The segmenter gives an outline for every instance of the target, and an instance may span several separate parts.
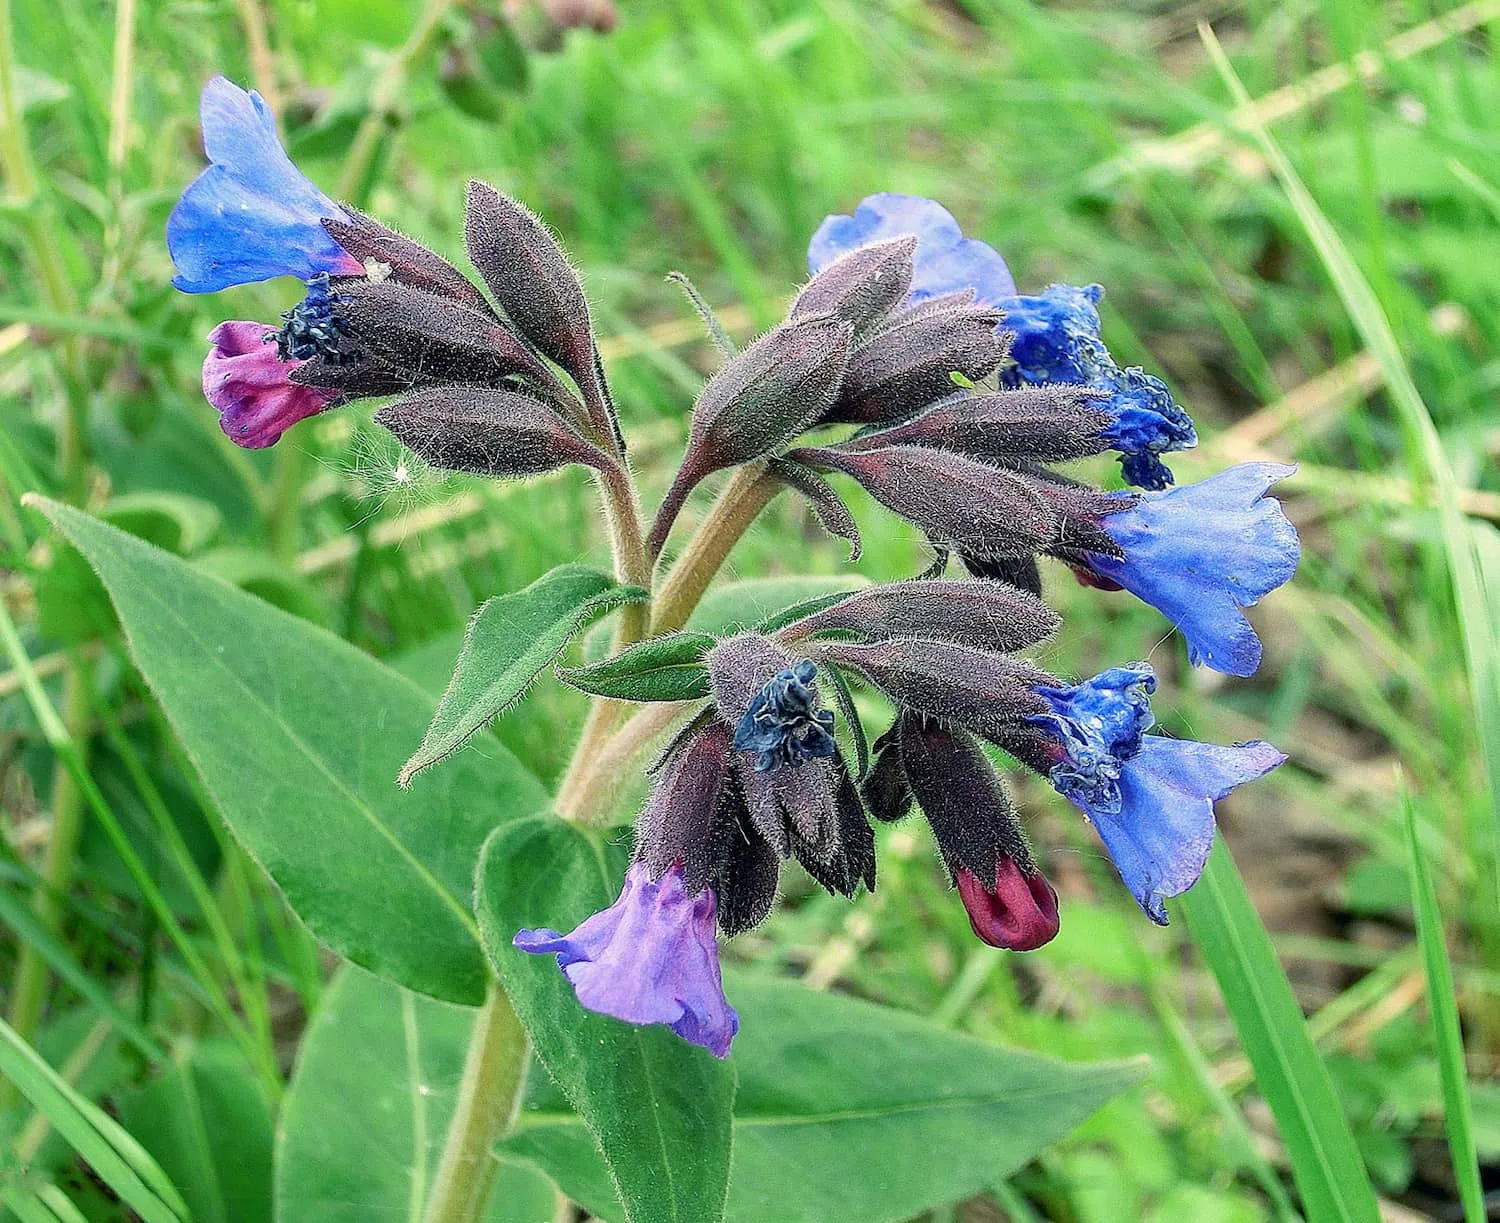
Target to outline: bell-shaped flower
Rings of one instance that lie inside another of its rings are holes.
[[[864,198],[853,215],[829,215],[814,234],[808,252],[809,269],[814,274],[848,251],[882,240],[913,234],[918,239],[910,297],[913,302],[971,289],[981,304],[993,306],[1016,294],[1015,283],[1003,258],[986,243],[964,237],[959,225],[950,212],[935,201],[921,197],[894,193],[880,193]]]
[[[1234,676],[1252,676],[1262,656],[1261,642],[1241,611],[1293,577],[1301,553],[1297,532],[1276,500],[1265,495],[1270,486],[1295,472],[1295,466],[1271,462],[1241,463],[1202,481],[1163,492],[1140,495],[1129,507],[1101,518],[1101,525],[1123,552],[1119,558],[1090,553],[1087,557],[1088,571],[1130,591],[1162,612],[1185,637],[1191,661]]]
[[[1198,442],[1193,422],[1161,380],[1137,367],[1119,368],[1103,344],[1097,304],[1104,294],[1100,285],[1082,287],[1055,284],[1035,296],[1016,296],[1002,303],[1006,329],[1014,333],[1010,356],[1015,364],[1005,372],[1006,381],[1015,386],[1053,383],[1080,384],[1100,394],[1090,405],[1111,419],[1100,435],[1121,455],[1122,471],[1128,483],[1150,489],[1168,488],[1173,476],[1158,457],[1164,453],[1192,448]]]
[[[338,392],[292,381],[290,375],[306,362],[279,359],[277,333],[260,323],[248,321],[223,322],[208,336],[212,347],[203,364],[202,383],[205,399],[220,412],[220,429],[242,448],[257,449],[273,446],[287,429],[303,419],[323,412],[337,400]]]
[[[1052,741],[1050,781],[1094,823],[1121,877],[1145,913],[1157,924],[1168,924],[1164,901],[1189,889],[1202,873],[1215,836],[1213,804],[1239,785],[1258,778],[1285,762],[1286,756],[1264,741],[1225,746],[1144,734],[1153,721],[1148,698],[1156,680],[1148,664],[1113,668],[1076,686],[1037,688],[1052,710],[1030,719]]]
[[[345,252],[324,228],[323,220],[347,221],[349,216],[295,168],[277,136],[274,117],[259,93],[245,91],[222,77],[215,77],[204,86],[201,104],[203,145],[211,165],[189,186],[169,216],[166,241],[177,271],[172,284],[184,292],[203,293],[286,275],[308,280],[321,273],[343,276],[363,274],[363,264]]]
[[[592,915],[567,935],[546,928],[520,930],[513,938],[514,946],[533,954],[554,954],[583,1007],[636,1025],[665,1024],[685,1040],[706,1048],[717,1057],[727,1057],[739,1018],[724,996],[715,931],[715,895],[710,888],[692,894],[684,887],[682,866],[673,865],[654,881],[647,866],[637,861],[627,872],[622,892],[613,906]]]

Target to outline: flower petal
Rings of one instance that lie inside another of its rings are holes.
[[[274,333],[264,324],[247,321],[231,321],[220,324],[208,337],[212,346],[201,371],[204,396],[220,413],[220,429],[241,448],[258,449],[273,446],[285,431],[299,421],[328,409],[336,394],[331,391],[290,381],[290,374],[304,363],[279,361]]]

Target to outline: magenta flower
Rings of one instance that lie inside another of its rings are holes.
[[[306,362],[279,360],[276,333],[260,322],[230,321],[219,324],[209,336],[211,349],[203,364],[202,383],[205,397],[220,414],[220,427],[227,437],[243,448],[258,449],[274,445],[285,431],[299,421],[325,411],[337,396],[337,392],[293,382],[289,375]]]

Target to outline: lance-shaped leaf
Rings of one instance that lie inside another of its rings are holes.
[[[433,467],[495,478],[530,476],[575,463],[597,468],[607,461],[602,453],[584,440],[545,403],[520,392],[468,386],[444,386],[427,390],[382,407],[373,418]]]
[[[788,486],[801,494],[810,504],[820,524],[829,534],[847,541],[850,546],[848,560],[851,564],[859,559],[862,549],[857,523],[832,486],[810,467],[786,458],[777,457],[768,464],[770,472]]]
[[[695,406],[688,446],[680,468],[653,525],[648,545],[653,555],[658,554],[687,495],[703,478],[718,470],[760,458],[799,435],[820,418],[833,401],[847,366],[851,331],[848,323],[835,315],[806,316],[778,326],[723,366],[704,388]]]
[[[999,330],[1001,313],[983,307],[965,306],[939,310],[921,309],[896,316],[853,357],[836,403],[825,417],[829,422],[886,423],[903,419],[958,391],[951,375],[956,373],[973,383],[997,370],[1007,353],[1007,341]]]
[[[346,204],[341,207],[349,220],[323,219],[324,228],[345,251],[366,264],[371,280],[383,279],[459,301],[493,318],[492,308],[477,287],[448,262],[424,246],[388,228]],[[347,288],[347,282],[338,283],[341,291]]]
[[[857,248],[841,256],[821,270],[797,295],[790,312],[792,317],[821,314],[833,314],[847,320],[857,337],[863,335],[904,299],[910,290],[917,239],[908,235]]]
[[[996,583],[917,579],[867,588],[785,627],[780,635],[787,640],[829,632],[844,632],[866,640],[921,637],[953,642],[995,652],[1012,652],[1038,643],[1057,631],[1061,618],[1037,598],[1018,589]]]
[[[570,685],[593,695],[619,700],[642,702],[670,702],[702,699],[710,695],[710,682],[705,658],[716,639],[707,633],[689,631],[675,633],[641,642],[602,662],[577,668],[558,668],[558,677]]]
[[[887,508],[920,527],[935,543],[968,553],[985,556],[1029,555],[1044,550],[1058,540],[1060,528],[1057,512],[1023,476],[952,453],[922,447],[900,446],[854,452],[838,447],[797,449],[789,457],[821,469],[840,471],[852,477]]]
[[[904,444],[952,450],[982,460],[1037,463],[1063,462],[1102,453],[1111,447],[1101,434],[1112,418],[1089,405],[1097,396],[1086,388],[1056,384],[992,394],[952,397],[906,422],[852,439],[846,446],[855,449]]]
[[[563,368],[586,393],[595,385],[596,363],[589,308],[578,276],[549,228],[527,208],[478,180],[469,182],[465,234],[469,256],[507,316],[540,352]]]
[[[1047,712],[1047,703],[1034,691],[1038,685],[1054,682],[1051,677],[1021,660],[947,642],[920,640],[897,640],[873,643],[831,642],[808,646],[811,656],[854,670],[901,706],[954,722],[1002,745],[1026,725],[1027,717]]]
[[[341,287],[342,309],[357,334],[359,347],[372,351],[384,362],[411,374],[413,380],[424,384],[437,381],[489,385],[518,374],[545,380],[549,373],[535,354],[491,314],[455,300],[389,280],[378,282],[359,280]]]
[[[649,595],[638,588],[618,586],[608,574],[580,565],[561,565],[519,592],[487,600],[471,618],[453,675],[419,749],[406,762],[396,780],[405,789],[417,773],[447,758],[493,719],[503,714],[521,699],[542,670],[552,663],[581,628],[601,615],[626,604],[645,600]]]

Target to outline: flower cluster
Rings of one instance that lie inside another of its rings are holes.
[[[1221,746],[1151,734],[1152,668],[1135,663],[1071,685],[1021,656],[1058,631],[1060,618],[1043,603],[1039,561],[1059,561],[1092,587],[1127,591],[1163,612],[1185,639],[1190,661],[1238,676],[1256,671],[1262,646],[1242,611],[1292,576],[1298,537],[1268,490],[1293,468],[1252,462],[1176,489],[1161,456],[1195,445],[1194,425],[1158,377],[1114,363],[1101,338],[1097,285],[1020,294],[1004,260],[929,199],[881,194],[820,226],[808,251],[812,275],[779,325],[724,363],[699,394],[683,459],[642,548],[653,560],[665,550],[685,499],[708,476],[741,466],[810,500],[823,524],[858,547],[856,524],[829,476],[847,479],[926,534],[939,556],[930,574],[788,609],[756,631],[704,642],[684,634],[686,685],[627,699],[700,701],[657,763],[620,899],[570,932],[520,930],[515,946],[555,957],[584,1006],[636,1024],[658,1023],[724,1057],[739,1024],[722,988],[714,929],[732,937],[768,916],[787,860],[842,897],[876,886],[875,825],[921,810],[976,936],[997,947],[1033,951],[1058,933],[1059,907],[986,744],[1043,776],[1095,826],[1122,879],[1151,921],[1201,874],[1214,833],[1213,803],[1285,759],[1265,742]],[[375,419],[435,466],[492,477],[521,477],[576,462],[629,486],[624,447],[579,281],[554,238],[529,210],[480,183],[470,183],[464,239],[483,289],[430,250],[320,193],[288,160],[262,99],[218,78],[203,91],[205,171],[187,190],[167,226],[179,289],[199,293],[278,276],[298,277],[306,296],[275,325],[231,320],[213,330],[202,383],[227,435],[244,447],[272,446],[296,421],[359,398],[383,397]],[[1060,465],[1114,451],[1135,491],[1103,491],[1062,472]],[[868,746],[849,688],[878,691],[896,711],[890,725]],[[619,675],[632,666],[630,648],[607,663]],[[941,576],[955,553],[971,577]],[[666,639],[631,647],[659,657]]]

